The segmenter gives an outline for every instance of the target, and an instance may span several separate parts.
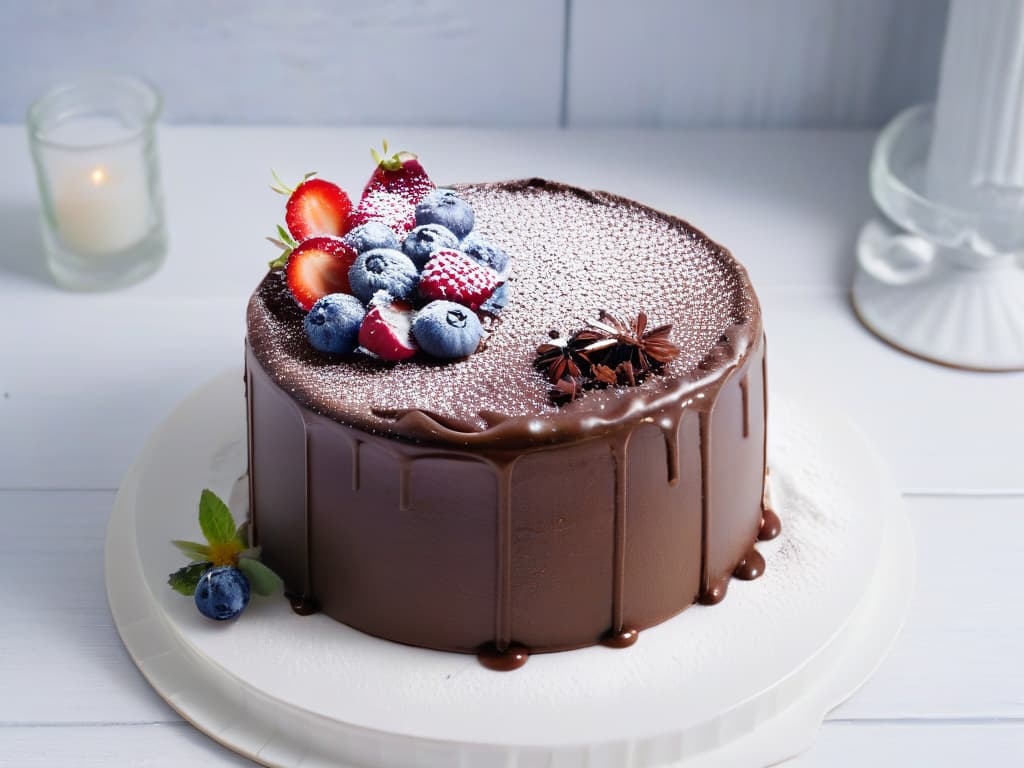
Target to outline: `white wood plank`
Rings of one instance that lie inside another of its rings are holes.
[[[354,124],[378,122],[453,125],[558,125],[561,106],[564,23],[563,4],[539,0],[477,2],[473,0],[386,0],[364,3],[305,0],[282,6],[272,0],[246,0],[137,3],[130,0],[48,0],[44,2],[7,3],[0,14],[8,43],[0,51],[0,79],[5,97],[0,108],[0,121],[20,122],[28,105],[45,87],[87,71],[126,71],[146,76],[165,92],[167,116],[171,121]]]
[[[916,498],[908,500],[918,557],[917,582],[908,621],[887,659],[861,690],[831,714],[836,719],[915,718],[1014,718],[1024,723],[1024,667],[1020,656],[1024,643],[1024,598],[1019,587],[1020,543],[1024,538],[1024,497],[1000,499],[964,498]]]
[[[186,768],[193,766],[208,768],[252,768],[254,763],[222,746],[185,722],[172,723],[70,727],[66,726],[0,727],[0,768],[52,768],[68,766],[80,768]]]
[[[610,0],[582,0],[571,5],[569,59],[569,125],[682,126],[832,126],[879,125],[903,106],[933,98],[948,3],[934,0],[775,0],[769,4],[752,0],[719,0],[713,4],[696,0],[638,0],[627,4]]]
[[[0,594],[0,610],[6,618],[0,628],[0,724],[169,722],[177,719],[138,674],[121,645],[107,609],[102,571],[104,526],[113,499],[110,493],[0,491],[0,582],[12,586]],[[1017,661],[1024,642],[1024,613],[1016,580],[1019,544],[1024,537],[1024,497],[1008,499],[911,499],[910,506],[919,556],[918,583],[909,620],[892,653],[868,684],[832,715],[839,719],[920,718],[1024,719],[1024,666]]]
[[[932,768],[961,768],[968,765],[982,765],[988,768],[1017,768],[1024,760],[1024,723],[988,724],[916,724],[882,723],[863,724],[826,723],[809,751],[784,765],[793,768],[861,768],[865,765],[890,766],[928,766]],[[213,768],[254,765],[184,723],[169,724],[119,725],[84,727],[0,727],[0,768],[43,768],[72,765],[82,768],[175,768],[197,765]]]
[[[268,189],[271,167],[290,180],[315,169],[357,195],[372,169],[368,149],[386,135],[394,145],[418,151],[427,169],[440,183],[540,176],[619,193],[688,219],[728,247],[748,266],[758,287],[847,288],[853,265],[852,244],[860,227],[873,212],[865,176],[874,134],[867,132],[769,132],[747,133],[634,131],[532,131],[434,130],[378,127],[367,129],[169,127],[161,133],[161,154],[170,238],[169,258],[160,273],[125,295],[201,297],[248,295],[272,253],[264,238],[283,217],[283,199]],[[0,161],[8,171],[8,183],[0,187],[0,222],[6,237],[0,252],[0,293],[51,297],[54,292],[41,270],[35,181],[20,128],[0,127]]]
[[[0,492],[0,528],[5,532],[0,541],[0,583],[7,585],[0,593],[0,649],[0,724],[129,722],[176,721],[178,716],[153,692],[127,655],[113,626],[106,599],[103,553],[106,521],[115,496],[109,492],[94,493],[72,492],[27,493]],[[5,731],[0,727],[0,756],[5,755]]]
[[[932,723],[922,724],[876,723],[867,724],[825,723],[812,749],[786,764],[788,768],[862,768],[866,766],[927,766],[931,768],[959,768],[976,765],[992,768],[1013,768],[1024,764],[1024,722],[1012,722],[1003,724],[978,724]]]

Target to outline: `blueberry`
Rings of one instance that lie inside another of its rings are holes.
[[[394,231],[381,221],[371,221],[352,229],[342,238],[344,242],[354,249],[358,254],[366,251],[381,248],[398,249],[400,246],[398,238]]]
[[[418,312],[413,322],[412,329],[413,336],[422,350],[433,357],[441,359],[451,359],[464,357],[474,353],[478,347],[483,333],[481,325],[475,313],[466,307],[453,302],[438,300],[430,303]]]
[[[481,305],[480,310],[495,316],[499,315],[503,309],[507,306],[509,298],[509,290],[508,283],[501,283],[495,290],[489,298]]]
[[[333,354],[350,354],[358,344],[358,330],[365,314],[364,307],[356,297],[347,294],[335,293],[324,296],[318,300],[306,315],[304,322],[305,331],[312,346],[322,352]]]
[[[498,274],[501,279],[507,278],[510,270],[510,258],[506,252],[487,238],[472,231],[463,240],[459,249],[476,262],[491,269]]]
[[[381,248],[368,251],[360,254],[349,270],[349,280],[351,289],[358,298],[365,302],[369,302],[377,291],[383,290],[388,292],[393,298],[400,299],[408,297],[414,290],[418,281],[418,272],[415,265],[402,251]]]
[[[445,189],[436,189],[424,197],[417,205],[415,211],[415,220],[417,225],[434,224],[439,224],[450,230],[457,238],[462,239],[470,232],[474,224],[474,213],[472,207],[460,198],[453,190]]]
[[[450,230],[439,224],[424,224],[413,229],[406,237],[402,245],[402,250],[420,269],[424,266],[433,251],[443,249],[458,249],[458,239]]]
[[[248,604],[250,597],[250,586],[247,578],[238,568],[231,566],[220,566],[211,568],[203,573],[196,588],[194,597],[197,608],[205,616],[218,621],[232,619],[239,615]]]

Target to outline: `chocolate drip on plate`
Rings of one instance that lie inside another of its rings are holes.
[[[753,547],[750,551],[737,565],[733,575],[740,580],[750,581],[760,577],[764,573],[765,563],[763,556]]]
[[[477,658],[483,666],[493,671],[508,672],[516,670],[525,665],[529,658],[529,650],[519,645],[509,645],[505,650],[500,650],[494,645],[488,645],[478,651]]]

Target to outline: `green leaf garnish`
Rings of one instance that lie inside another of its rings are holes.
[[[234,539],[236,534],[236,526],[227,505],[214,493],[208,489],[203,489],[199,504],[199,523],[205,537],[211,545],[228,543]]]
[[[250,524],[248,520],[238,526],[235,533],[235,537],[244,550],[249,548],[250,536]]]
[[[200,543],[182,540],[173,540],[171,543],[194,562],[204,562],[209,560],[210,556],[210,551],[208,546]]]
[[[193,596],[201,577],[212,565],[208,562],[201,562],[188,565],[171,574],[168,578],[168,584],[177,592],[186,596]]]
[[[280,240],[286,245],[293,248],[297,246],[298,244],[287,229],[278,223],[277,230]]]
[[[239,559],[238,567],[246,576],[253,591],[262,596],[267,596],[272,594],[283,586],[282,580],[267,566],[254,559],[243,557]]]
[[[255,547],[249,548],[239,552],[238,557],[259,560],[261,556],[261,547],[257,546]]]

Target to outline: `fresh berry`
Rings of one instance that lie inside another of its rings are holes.
[[[379,248],[400,249],[400,243],[399,238],[391,228],[381,221],[369,221],[350,230],[342,239],[358,253]]]
[[[303,242],[293,249],[287,260],[286,271],[287,284],[294,298],[301,308],[308,311],[319,299],[328,294],[350,292],[348,273],[356,258],[356,252],[340,239],[331,237],[316,237]]]
[[[487,238],[475,232],[470,232],[463,240],[459,249],[476,262],[491,269],[498,275],[498,279],[502,281],[508,278],[511,270],[511,260],[506,252]]]
[[[474,223],[474,213],[472,207],[460,198],[452,189],[437,189],[424,197],[415,207],[415,225],[433,224],[439,224],[447,228],[461,240],[472,230]]]
[[[383,223],[394,231],[401,240],[416,224],[416,208],[410,203],[397,194],[378,190],[371,193],[363,198],[358,207],[349,218],[349,227],[354,228],[372,221],[378,221]]]
[[[199,611],[208,618],[220,621],[236,618],[244,609],[250,600],[250,587],[247,577],[235,566],[219,566],[208,569],[200,578],[194,594],[195,603]]]
[[[415,354],[417,348],[411,336],[412,306],[408,302],[391,299],[390,295],[380,290],[375,296],[359,330],[358,340],[360,345],[382,359],[390,361],[398,361],[406,359]]]
[[[375,149],[370,151],[377,165],[363,192],[363,197],[381,190],[399,195],[409,203],[415,205],[426,195],[435,189],[435,185],[427,175],[415,154],[403,151],[388,156],[388,146],[386,140],[383,145],[384,154],[383,158]]]
[[[285,221],[290,234],[299,242],[318,235],[328,235],[339,236],[345,234],[350,227],[349,220],[353,206],[347,194],[335,184],[318,178],[312,178],[308,173],[306,178],[293,189],[288,187],[275,176],[278,185],[272,187],[276,192],[290,195],[286,205]]]
[[[344,293],[334,293],[323,297],[316,302],[305,318],[304,327],[307,337],[314,348],[327,354],[350,354],[357,346],[360,325],[365,315],[365,310],[361,302],[352,295]]]
[[[423,299],[442,299],[461,303],[472,309],[477,309],[491,296],[498,284],[497,276],[493,271],[478,264],[462,253],[452,250],[436,251],[423,269],[419,282],[419,293]]]
[[[396,299],[408,298],[416,288],[418,277],[418,271],[410,259],[400,251],[391,249],[375,249],[360,254],[352,265],[349,271],[349,281],[352,293],[365,302],[369,302],[376,292],[383,290]]]
[[[509,298],[509,285],[507,282],[499,285],[492,295],[480,307],[480,311],[496,316],[500,314],[507,305]]]
[[[452,359],[464,357],[474,353],[478,347],[483,333],[480,322],[475,313],[466,307],[450,301],[433,301],[416,314],[412,327],[412,333],[420,348],[433,357],[441,359]]]
[[[426,224],[414,228],[406,237],[401,246],[404,253],[419,267],[424,266],[434,251],[445,249],[458,249],[458,240],[450,230],[438,224]]]

